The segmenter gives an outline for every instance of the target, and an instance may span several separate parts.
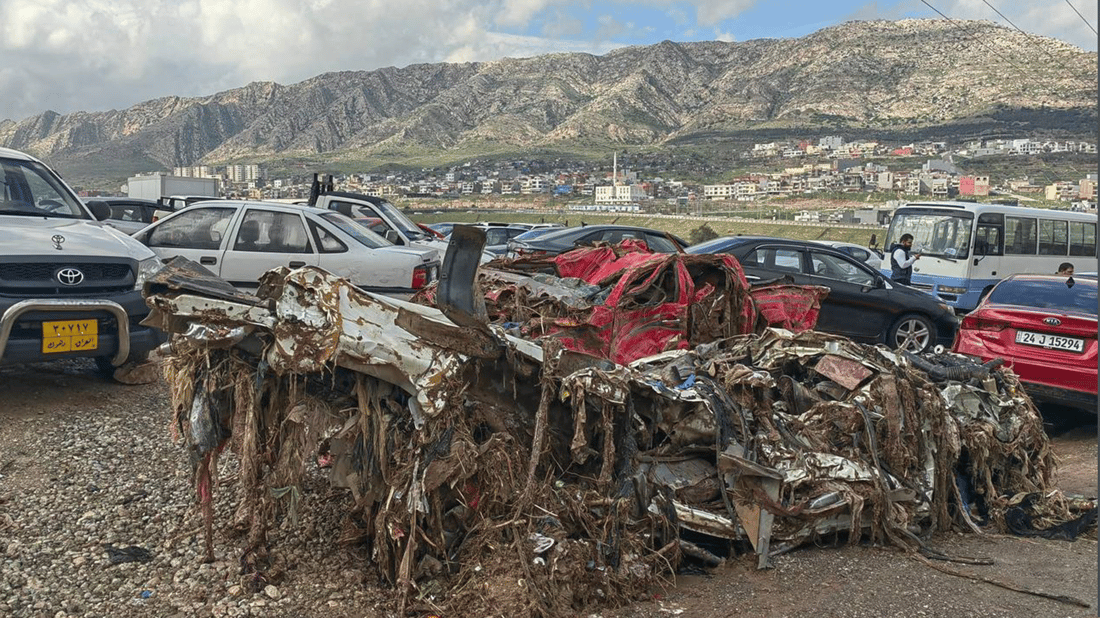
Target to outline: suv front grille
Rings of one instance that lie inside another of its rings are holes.
[[[110,262],[46,262],[25,261],[0,263],[0,294],[4,295],[21,296],[26,298],[66,296],[77,297],[108,293],[124,292],[133,289],[134,277],[132,265],[126,261]],[[82,280],[76,285],[63,285],[56,275],[64,269],[74,269],[82,273]]]
[[[0,280],[43,281],[52,281],[56,284],[55,273],[64,268],[76,268],[83,272],[86,281],[92,282],[108,280],[117,280],[125,278],[132,272],[128,264],[77,264],[55,263],[7,263],[0,265]]]

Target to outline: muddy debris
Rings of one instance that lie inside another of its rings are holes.
[[[909,355],[812,331],[823,288],[800,288],[780,281],[752,288],[731,257],[651,254],[628,244],[577,249],[563,258],[504,261],[461,273],[462,259],[453,260],[441,286],[408,303],[370,294],[318,268],[269,271],[255,296],[240,294],[179,257],[145,288],[153,323],[172,334],[165,361],[179,438],[189,450],[210,555],[216,527],[245,531],[243,565],[262,585],[272,564],[267,530],[325,498],[302,491],[304,473],[322,461],[332,483],[353,497],[341,541],[369,556],[373,575],[395,589],[394,611],[456,615],[564,616],[644,599],[684,568],[711,567],[748,554],[763,569],[771,557],[823,539],[872,543],[940,558],[925,542],[932,532],[954,529],[1003,532],[1052,530],[1066,538],[1095,531],[1095,501],[1064,496],[1050,484],[1056,464],[1036,409],[1010,370],[948,354]],[[218,457],[228,447],[240,458],[233,521],[212,521]]]

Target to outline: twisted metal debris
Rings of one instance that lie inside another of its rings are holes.
[[[263,277],[256,298],[238,293],[177,260],[146,289],[154,323],[173,334],[167,366],[179,432],[191,453],[200,505],[206,506],[208,552],[213,538],[210,504],[219,452],[230,447],[241,460],[233,524],[249,530],[243,561],[258,572],[267,566],[267,529],[277,517],[293,517],[317,498],[300,489],[320,450],[333,461],[329,479],[349,492],[346,540],[363,548],[380,576],[397,589],[397,610],[440,608],[451,615],[561,616],[592,606],[629,603],[689,563],[710,565],[753,552],[762,568],[770,557],[823,537],[870,541],[917,551],[930,533],[955,527],[1004,529],[1005,513],[1025,494],[1042,503],[1051,522],[1071,519],[1069,503],[1050,499],[1054,459],[1037,413],[1012,373],[998,366],[969,366],[959,358],[909,357],[816,332],[767,328],[735,263],[670,258],[633,261],[626,276],[604,278],[586,297],[548,291],[575,284],[492,273],[487,307],[498,323],[452,320],[436,309],[371,295],[317,268],[272,271]],[[694,312],[657,311],[665,328],[658,353],[629,359],[617,307],[655,306],[652,284],[680,292],[688,279],[709,292],[685,296],[689,305],[722,307],[722,320],[704,329],[686,327]],[[625,280],[617,304],[591,302]],[[677,273],[679,284],[655,275],[652,269]],[[611,336],[576,336],[585,327]]]

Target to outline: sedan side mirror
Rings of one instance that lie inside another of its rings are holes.
[[[105,202],[97,200],[93,200],[86,203],[94,218],[99,221],[103,221],[109,219],[112,213],[109,205]]]

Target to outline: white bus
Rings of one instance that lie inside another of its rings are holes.
[[[882,270],[888,277],[890,272],[889,250],[904,233],[914,236],[913,251],[923,255],[914,265],[911,286],[934,294],[960,312],[971,311],[995,283],[1011,274],[1022,273],[1054,274],[1063,262],[1073,263],[1078,270],[1094,270],[1097,252],[1097,214],[967,202],[908,203],[894,211],[884,247],[887,251],[882,263]]]

